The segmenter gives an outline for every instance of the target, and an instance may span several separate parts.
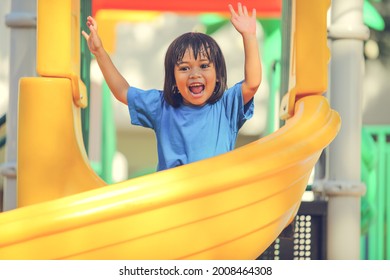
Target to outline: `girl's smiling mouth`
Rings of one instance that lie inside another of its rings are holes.
[[[199,95],[204,92],[205,86],[201,83],[194,83],[189,86],[189,88],[190,92],[194,95]]]

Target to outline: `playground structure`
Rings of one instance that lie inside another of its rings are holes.
[[[295,215],[310,172],[323,148],[327,146],[338,131],[337,115],[329,108],[325,99],[319,96],[326,90],[327,80],[321,75],[299,80],[313,72],[310,64],[296,71],[296,82],[285,97],[283,105],[287,124],[275,133],[243,148],[218,158],[130,181],[90,191],[104,184],[89,167],[82,149],[82,140],[80,136],[80,107],[85,106],[85,89],[77,73],[79,66],[73,57],[66,57],[63,61],[52,63],[56,53],[50,54],[38,38],[38,71],[42,78],[26,78],[21,81],[20,102],[19,136],[18,177],[18,206],[32,205],[1,214],[0,221],[3,227],[8,229],[1,237],[0,256],[7,258],[203,258],[254,258],[265,249]],[[328,184],[325,188],[329,196],[336,194],[332,200],[338,207],[351,185],[354,193],[348,202],[352,207],[350,212],[339,216],[352,215],[356,222],[357,203],[362,191],[358,182],[358,192],[353,184],[342,184],[343,192],[341,196]],[[52,21],[47,12],[56,8],[62,11],[70,8],[73,14],[77,14],[77,1],[73,1],[71,7],[53,7],[44,11],[38,10],[38,29],[41,35],[51,34],[49,24],[39,25],[40,15],[47,13],[47,23]],[[105,232],[116,227],[117,234],[110,234],[109,238],[82,245],[94,232]],[[178,242],[173,244],[168,242],[162,250],[149,255],[145,248],[162,246],[158,236],[165,239],[167,235]],[[54,247],[38,254],[36,248],[49,247],[52,242],[62,244],[71,239],[75,244],[69,249]],[[191,235],[202,236],[199,241],[179,251],[173,250],[178,243],[183,248]],[[228,225],[231,220],[237,221],[241,217],[248,217],[243,221],[242,232],[235,231]],[[194,179],[202,176],[209,170],[209,166],[221,166],[225,173],[218,171],[200,181]],[[136,222],[145,224],[140,231],[127,235],[122,231],[133,233],[134,227],[123,227]],[[263,222],[254,224],[251,213],[266,213]],[[168,218],[179,212],[185,212],[176,224]],[[329,250],[332,258],[349,258],[345,255]],[[319,55],[323,58],[320,69],[326,74],[326,56]],[[148,227],[150,219],[163,221],[154,227]],[[203,205],[218,205],[213,213]],[[69,17],[65,11],[63,22],[66,30]],[[124,255],[123,251],[132,251],[134,247],[140,248],[131,255]],[[355,237],[345,246],[356,247]],[[206,228],[211,231],[205,235],[200,235],[199,231]],[[73,45],[72,34],[66,34],[70,43],[65,45]],[[30,136],[34,134],[46,136],[34,140]],[[37,150],[30,146],[39,148],[41,161],[37,161]],[[267,205],[274,209],[275,216],[269,214]],[[302,65],[298,54],[296,54],[296,66]],[[58,73],[58,66],[65,63],[62,73]],[[50,131],[48,130],[48,118],[52,119]],[[78,52],[76,48],[70,52],[64,49],[66,54]],[[40,56],[44,69],[39,70]],[[166,188],[160,190],[162,182],[166,182]],[[46,170],[62,170],[48,174]],[[53,99],[52,92],[61,92]],[[308,80],[320,89],[308,85]],[[21,227],[30,229],[20,233]],[[33,128],[30,123],[42,125]],[[356,249],[351,255],[356,259]],[[76,23],[72,30],[79,30]],[[226,236],[226,232],[232,232],[232,236]],[[351,174],[356,183],[356,174]],[[145,216],[136,214],[145,211]],[[336,172],[333,179],[340,177]],[[305,18],[301,14],[297,19]],[[143,239],[140,243],[133,241]],[[78,21],[71,19],[72,24]],[[318,60],[318,52],[314,55]],[[53,167],[53,162],[59,165]]]

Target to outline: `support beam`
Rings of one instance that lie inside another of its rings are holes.
[[[330,73],[330,93],[331,107],[340,113],[342,121],[341,129],[338,135],[329,148],[327,181],[315,187],[315,191],[323,191],[328,198],[328,243],[327,247],[328,259],[346,259],[351,260],[360,259],[360,200],[366,189],[365,185],[361,181],[360,173],[361,161],[362,96],[362,84],[364,72],[363,41],[369,38],[369,30],[363,23],[363,0],[333,0],[331,8],[331,24],[329,28],[329,34],[331,54]]]

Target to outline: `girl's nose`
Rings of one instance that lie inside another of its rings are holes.
[[[193,69],[195,70],[191,71],[190,76],[190,78],[197,78],[201,76],[200,73],[201,72],[197,69]]]

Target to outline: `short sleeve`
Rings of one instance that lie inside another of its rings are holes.
[[[144,90],[134,87],[129,87],[127,94],[128,107],[132,124],[150,128],[154,129],[156,125],[156,120],[158,120],[161,113],[161,109],[163,100],[163,96],[162,91],[154,89],[148,90]]]
[[[233,129],[237,132],[243,125],[243,124],[253,116],[254,109],[254,105],[253,98],[246,104],[244,104],[242,93],[242,82],[239,82],[229,89],[224,93],[223,100],[226,111],[226,115],[232,125],[233,125]]]

